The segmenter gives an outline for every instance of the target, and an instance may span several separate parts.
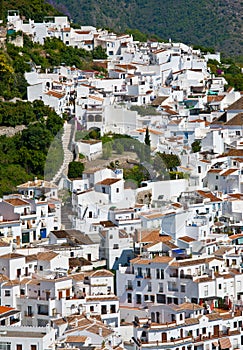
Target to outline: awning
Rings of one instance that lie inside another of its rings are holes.
[[[232,346],[229,338],[222,338],[224,339],[219,339],[219,342],[221,350],[228,349]]]

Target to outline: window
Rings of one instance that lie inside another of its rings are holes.
[[[181,292],[185,293],[186,291],[186,285],[181,285]]]
[[[219,291],[220,290],[222,289],[222,285],[220,283],[218,286]]]
[[[43,271],[43,266],[40,265],[39,268],[40,271]]]
[[[163,293],[163,283],[159,283],[158,289],[160,289],[158,291]]]
[[[141,285],[141,281],[137,281],[137,287],[140,287]]]
[[[184,320],[183,319],[183,314],[180,314],[180,321]]]
[[[136,294],[136,302],[137,304],[141,304],[142,300],[142,298],[141,294]]]
[[[31,350],[37,350],[37,345],[31,345]]]
[[[0,345],[0,350],[11,350],[11,343],[9,342],[1,342]]]
[[[137,272],[138,276],[142,277],[142,268],[138,267],[138,268]]]
[[[8,297],[11,295],[10,290],[5,290],[5,296]]]
[[[94,310],[94,306],[90,306],[90,312],[93,312]]]
[[[113,247],[113,249],[119,249],[119,244],[114,244]]]
[[[105,305],[101,305],[101,314],[107,314],[107,306]]]
[[[21,344],[17,344],[16,346],[16,350],[22,350],[22,345]]]
[[[204,296],[208,296],[208,285],[205,285],[204,288]]]
[[[151,278],[151,272],[150,268],[146,268],[146,276],[147,278]]]
[[[152,290],[152,286],[151,282],[148,282],[148,292],[151,292]]]
[[[217,176],[219,175],[216,175],[216,179],[217,181],[219,177]]]
[[[159,279],[164,279],[164,270],[162,269],[156,269],[156,278]]]
[[[116,188],[116,193],[119,193],[119,188]]]
[[[127,293],[127,303],[132,303],[132,294],[131,293]]]
[[[166,302],[165,295],[163,294],[157,294],[157,303],[160,303],[165,304]]]

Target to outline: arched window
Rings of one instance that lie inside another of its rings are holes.
[[[98,122],[102,122],[102,116],[100,115],[95,115],[95,121]]]

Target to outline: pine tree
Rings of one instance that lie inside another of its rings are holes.
[[[146,158],[145,160],[149,162],[150,160],[151,151],[150,144],[151,144],[150,139],[149,130],[147,126],[146,130],[144,142],[146,146],[145,147],[145,158]]]
[[[147,126],[145,136],[145,140],[144,141],[147,146],[149,146],[150,149],[150,139],[149,130]]]

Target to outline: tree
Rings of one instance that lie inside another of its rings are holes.
[[[119,141],[116,145],[116,149],[117,153],[121,155],[124,151],[124,147]]]
[[[76,162],[74,161],[70,163],[69,162],[68,174],[68,178],[76,178],[81,177],[84,170],[84,164],[80,162]]]
[[[92,55],[93,59],[107,59],[107,55],[105,49],[103,49],[100,45],[96,47],[95,47],[93,51],[92,50]]]
[[[146,130],[144,142],[146,146],[145,151],[145,161],[146,159],[149,163],[150,160],[151,152],[150,143],[151,145],[150,139],[149,130],[147,126]]]
[[[193,154],[194,153],[200,152],[201,148],[201,141],[199,140],[195,140],[192,144],[191,146]]]
[[[112,142],[108,142],[104,144],[103,145],[103,156],[102,154],[103,159],[109,159],[111,157],[112,151]]]
[[[148,128],[147,126],[146,130],[144,143],[148,146],[150,147],[150,137]]]

